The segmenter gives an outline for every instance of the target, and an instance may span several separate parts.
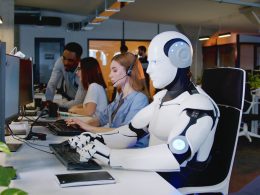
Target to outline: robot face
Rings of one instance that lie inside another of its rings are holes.
[[[147,69],[147,73],[148,73],[153,83],[153,86],[157,89],[161,89],[163,88],[172,82],[175,77],[177,72],[177,68],[171,65],[171,64],[168,58],[163,55],[159,55],[159,52],[148,52],[148,58],[149,64]]]
[[[149,63],[148,67],[147,72],[150,76],[150,77],[153,82],[154,87],[160,89],[165,87],[171,83],[175,79],[178,68],[185,68],[190,66],[192,62],[192,47],[190,42],[188,38],[182,34],[174,31],[169,31],[161,33],[154,37],[149,46],[148,51],[148,59]]]

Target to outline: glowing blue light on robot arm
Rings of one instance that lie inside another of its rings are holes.
[[[180,135],[181,136],[174,137],[169,143],[169,147],[172,153],[177,154],[182,154],[187,152],[189,147],[187,140],[188,139],[184,136]]]

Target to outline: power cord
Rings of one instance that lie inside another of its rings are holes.
[[[31,140],[34,136],[37,139],[42,140],[46,140],[46,134],[42,133],[37,133],[32,131],[33,126],[37,123],[38,119],[42,117],[43,116],[48,114],[48,109],[44,108],[46,109],[43,109],[39,115],[33,122],[31,125],[31,126],[30,130],[28,134],[25,138],[25,140]]]
[[[34,146],[47,147],[49,148],[49,146],[39,144],[33,143],[29,141],[24,138],[22,138],[14,134],[12,130],[8,124],[6,124],[7,127],[10,132],[11,132],[11,136],[16,140],[20,141],[24,143],[30,147],[43,152],[50,154],[54,154],[53,152],[47,151],[36,147]]]

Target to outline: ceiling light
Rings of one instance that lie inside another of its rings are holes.
[[[113,8],[108,8],[104,10],[107,12],[119,12],[120,10],[121,9]]]
[[[231,33],[222,33],[224,34],[220,34],[219,33],[218,38],[223,38],[231,36]]]
[[[81,30],[93,30],[94,28],[94,26],[90,26],[88,25],[83,27],[82,26]]]
[[[122,2],[131,3],[135,2],[135,0],[117,0],[118,2]]]
[[[209,40],[211,38],[208,36],[203,36],[198,38],[200,39],[198,40],[202,41]]]
[[[90,22],[95,23],[100,23],[110,18],[107,16],[99,16],[101,15],[97,16]]]
[[[3,20],[1,16],[0,17],[0,24],[3,24]]]
[[[102,16],[98,15],[100,16],[96,16],[96,19],[105,20],[109,19],[109,17],[107,16]]]
[[[225,3],[234,4],[252,7],[256,7],[260,8],[260,4],[257,2],[249,2],[238,0],[214,0],[220,3]]]
[[[119,12],[121,7],[119,2],[112,2],[108,0],[105,0],[105,7],[104,12],[110,12],[114,13],[115,12]]]
[[[100,25],[102,23],[100,22],[89,22],[90,25]]]

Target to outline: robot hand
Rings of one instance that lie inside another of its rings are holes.
[[[93,157],[101,161],[106,164],[109,164],[110,160],[110,148],[109,148],[104,144],[97,139],[94,140],[94,141],[88,144],[84,147],[81,149],[76,152],[78,152],[80,156],[80,160],[81,162],[85,162],[89,161],[89,159],[93,158]]]
[[[92,141],[94,141],[96,139],[101,140],[99,141],[103,142],[103,140],[102,136],[98,134],[94,134],[89,132],[85,132],[83,133],[78,136],[73,137],[68,140],[68,144],[69,143],[71,148],[79,150],[86,146],[88,144]]]

